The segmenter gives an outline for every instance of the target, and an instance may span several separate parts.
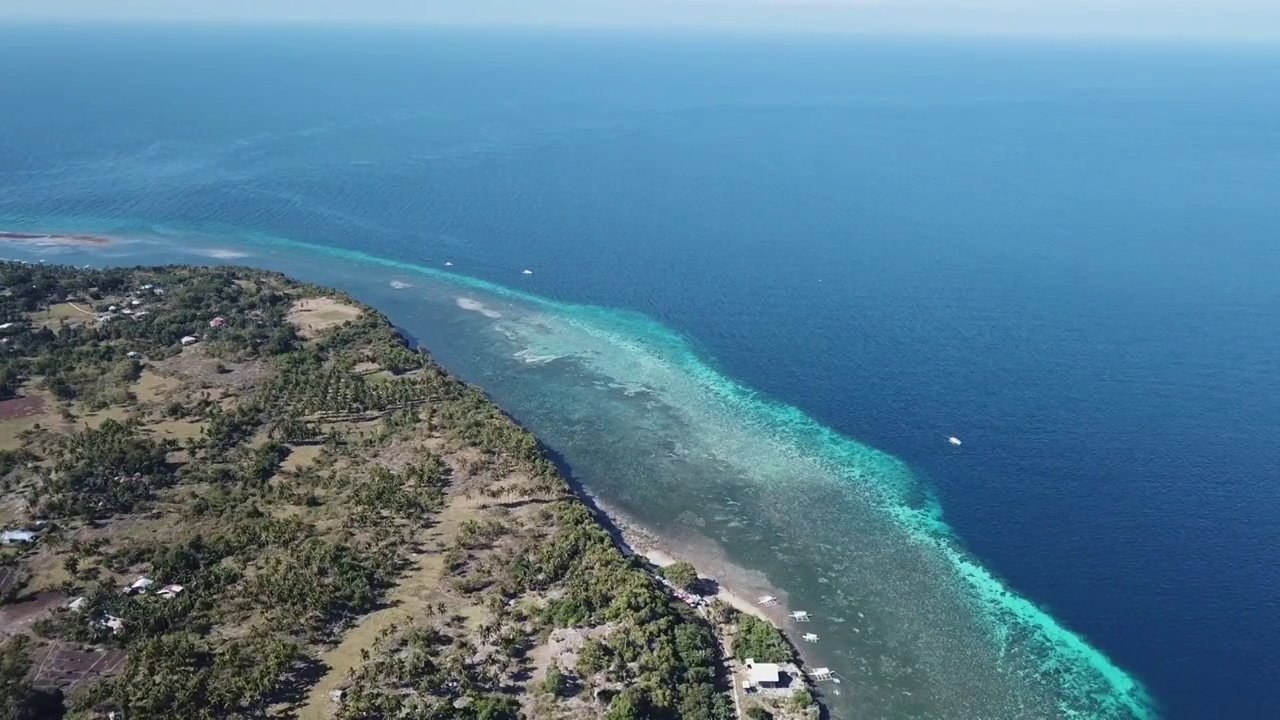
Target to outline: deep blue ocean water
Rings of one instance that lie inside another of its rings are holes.
[[[1280,380],[1275,369],[1280,343],[1280,54],[1247,47],[674,36],[249,29],[0,27],[0,229],[95,230],[131,240],[107,251],[0,247],[0,255],[94,263],[228,260],[265,265],[341,286],[384,309],[454,370],[480,383],[551,445],[594,493],[665,532],[715,542],[814,612],[824,641],[812,652],[846,677],[837,717],[1142,717],[1148,693],[1165,718],[1270,718],[1280,713],[1280,485]]]

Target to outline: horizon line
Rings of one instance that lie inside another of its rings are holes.
[[[1276,36],[1264,34],[1197,34],[1173,32],[1118,30],[1112,32],[1010,29],[974,30],[943,29],[919,30],[854,28],[850,27],[763,27],[705,24],[619,22],[526,21],[494,22],[483,20],[416,19],[219,17],[215,18],[121,17],[6,17],[0,14],[0,31],[23,27],[53,27],[99,29],[104,27],[178,27],[190,29],[218,29],[235,28],[417,31],[426,30],[523,31],[546,32],[593,32],[698,36],[765,37],[799,38],[803,37],[916,40],[946,40],[1075,41],[1169,43],[1204,45],[1240,45],[1255,46],[1276,41]]]

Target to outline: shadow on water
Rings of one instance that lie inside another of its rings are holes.
[[[635,550],[626,541],[623,529],[609,512],[602,508],[594,496],[587,489],[580,477],[575,474],[570,464],[564,456],[539,440],[538,445],[548,459],[566,481],[574,495],[589,509],[599,524],[606,529],[617,545],[628,555],[636,555]]]
[[[402,326],[396,325],[395,328],[398,333],[402,336],[405,341],[406,347],[411,350],[415,350],[424,349],[419,338],[412,334],[409,330]]]

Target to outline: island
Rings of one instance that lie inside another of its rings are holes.
[[[450,375],[375,310],[342,293],[243,267],[71,268],[0,261],[0,717],[19,719],[263,718],[653,719],[817,718],[823,715],[793,645],[769,620],[730,606],[691,565],[673,559],[661,568],[621,545],[607,518],[574,493],[536,438],[505,415],[482,391]]]

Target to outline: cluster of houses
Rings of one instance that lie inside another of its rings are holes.
[[[209,327],[212,329],[222,328],[227,322],[225,318],[220,316],[209,319]],[[189,335],[181,338],[180,343],[184,346],[194,345],[199,342],[200,338],[198,335]]]
[[[105,614],[100,618],[90,623],[91,625],[109,630],[114,634],[119,634],[123,632],[125,627],[124,621],[120,618],[109,614]],[[126,595],[144,595],[150,593],[155,584],[153,579],[145,577],[140,577],[121,591]],[[175,584],[169,584],[154,592],[154,596],[165,599],[172,599],[184,591],[185,587]],[[80,596],[70,601],[67,606],[70,611],[78,613],[84,611],[89,604],[88,597]]]
[[[146,284],[132,294],[131,300],[123,301],[121,305],[110,305],[105,312],[97,313],[96,318],[97,322],[102,323],[123,317],[141,318],[150,314],[148,310],[142,309],[144,305],[142,298],[148,295],[163,296],[165,289],[150,284]],[[212,318],[208,321],[209,327],[213,329],[221,328],[227,324],[227,320],[222,316]],[[180,339],[180,344],[184,346],[194,345],[200,341],[200,335],[186,335]],[[130,358],[141,357],[138,353],[129,353]],[[0,327],[1,333],[4,327]]]
[[[150,314],[149,310],[141,309],[143,305],[141,300],[137,299],[133,299],[122,305],[110,305],[106,311],[101,313],[97,314],[96,319],[98,323],[104,323],[118,318],[125,317],[139,318],[144,317]]]

